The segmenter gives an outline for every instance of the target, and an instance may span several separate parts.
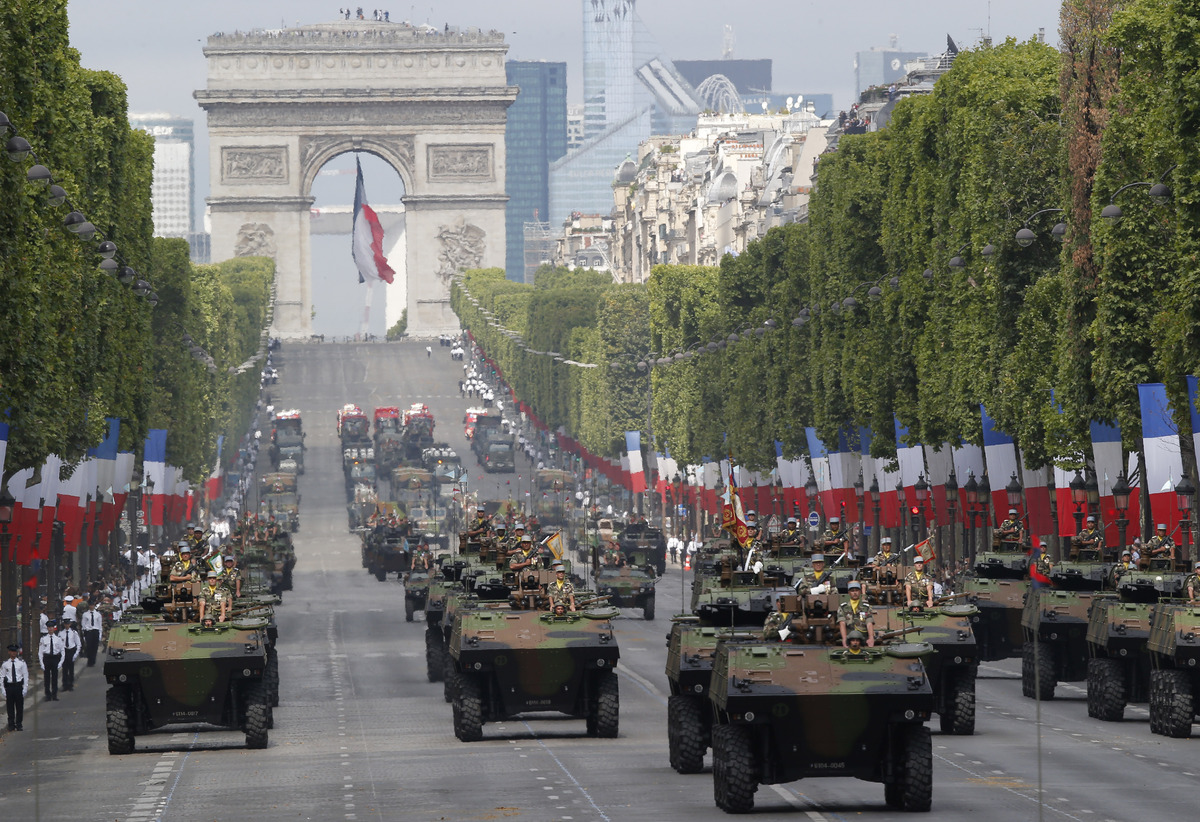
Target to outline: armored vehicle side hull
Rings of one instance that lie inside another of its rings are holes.
[[[1200,706],[1200,606],[1177,604],[1159,604],[1154,610],[1147,647],[1150,654],[1152,667],[1149,691],[1150,728],[1153,733],[1175,738],[1189,738]]]
[[[1045,588],[1031,590],[1022,613],[1022,626],[1025,638],[1022,661],[1022,692],[1027,698],[1053,700],[1056,683],[1064,681],[1084,681],[1087,675],[1089,651],[1086,638],[1092,605],[1097,600],[1112,596],[1089,591],[1067,591]]]
[[[972,617],[972,625],[981,661],[995,661],[1021,655],[1024,642],[1021,620],[1025,600],[1030,590],[1029,580],[1012,579],[970,578],[963,581],[962,590],[970,595],[965,600],[977,608],[980,612]]]
[[[1152,603],[1097,600],[1092,605],[1087,631],[1087,640],[1089,656],[1086,678],[1088,716],[1107,721],[1121,721],[1128,703],[1144,702],[1148,699],[1151,664],[1147,646],[1152,612],[1155,607]]]

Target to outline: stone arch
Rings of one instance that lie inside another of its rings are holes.
[[[326,163],[343,154],[357,152],[371,154],[386,162],[399,176],[403,184],[406,196],[415,193],[414,135],[398,135],[391,139],[353,137],[345,135],[321,135],[310,137],[302,137],[300,141],[300,192],[302,196],[309,196],[317,174]]]

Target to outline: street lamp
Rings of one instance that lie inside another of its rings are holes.
[[[1099,488],[1096,475],[1094,471],[1088,470],[1086,473],[1085,490],[1089,514],[1098,516],[1099,512],[1099,500],[1100,502]]]
[[[1177,504],[1180,515],[1180,525],[1184,535],[1184,556],[1191,560],[1190,543],[1190,535],[1191,527],[1190,518],[1192,501],[1197,490],[1186,475],[1176,485]]]
[[[907,543],[908,537],[907,531],[908,523],[906,496],[902,480],[899,480],[896,486],[898,504],[900,516],[901,540],[902,543]]]
[[[992,502],[992,495],[989,477],[985,471],[979,482],[979,496],[981,507],[981,512],[984,516],[985,527],[993,524],[993,520],[991,512]]]
[[[1124,472],[1121,472],[1112,488],[1115,509],[1117,518],[1116,523],[1118,527],[1120,546],[1118,551],[1125,551],[1128,521],[1127,516],[1131,491]]]
[[[1077,534],[1083,531],[1083,513],[1082,506],[1088,502],[1086,483],[1082,476],[1081,472],[1077,470],[1075,475],[1068,485],[1071,493],[1071,498],[1075,508],[1074,515]],[[1126,509],[1128,502],[1128,490],[1126,496]]]
[[[875,550],[879,550],[880,542],[882,535],[882,524],[880,518],[880,508],[881,494],[877,476],[873,476],[872,483],[868,490],[872,504],[873,510],[873,520],[875,532]]]
[[[1010,509],[1018,509],[1019,512],[1023,510],[1022,501],[1022,494],[1023,488],[1017,477],[1015,472],[1013,472],[1009,483],[1006,485],[1005,490]],[[1019,520],[1023,516],[1019,513]]]
[[[959,491],[956,474],[952,466],[944,485],[950,522],[950,554],[951,562],[956,561],[956,536],[957,524],[956,517]]]
[[[857,507],[859,536],[856,540],[860,555],[866,551],[864,520],[864,488],[863,475],[861,467],[859,473],[853,484]]]
[[[927,536],[925,525],[926,518],[925,513],[926,502],[929,496],[929,487],[925,479],[923,474],[920,474],[917,481],[914,485],[914,491],[916,504],[913,510],[914,518],[920,517],[914,523],[914,539],[918,536],[922,537]]]
[[[979,486],[972,471],[969,470],[968,479],[963,489],[966,495],[966,510],[971,531],[971,541],[969,550],[971,563],[973,564],[976,548],[976,530],[978,526],[978,517],[980,513],[977,507],[979,503]]]
[[[812,474],[810,473],[805,483],[804,488],[806,495],[809,510],[810,514],[815,512],[817,493],[818,495],[818,487]]]

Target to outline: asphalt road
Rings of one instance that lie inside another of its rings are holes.
[[[427,358],[423,343],[284,345],[275,405],[302,409],[308,436],[295,585],[278,611],[282,696],[266,751],[245,751],[241,734],[184,730],[138,738],[134,755],[110,756],[106,749],[101,668],[81,669],[76,690],[49,704],[28,704],[24,732],[0,734],[0,819],[11,820],[456,820],[715,820],[727,817],[713,805],[710,775],[678,776],[666,762],[665,617],[680,610],[682,574],[672,565],[659,587],[658,621],[645,622],[636,610],[619,620],[621,708],[620,737],[609,740],[587,738],[582,721],[541,718],[485,726],[483,742],[464,744],[455,740],[441,685],[425,681],[422,623],[404,623],[402,588],[396,581],[378,582],[361,568],[357,538],[347,530],[334,414],[345,401],[372,407],[426,401],[439,423],[436,434],[469,455],[459,422],[468,403],[457,394],[461,366],[441,347]],[[1199,740],[1170,740],[1150,734],[1144,705],[1131,708],[1124,723],[1110,724],[1087,718],[1082,683],[1060,685],[1060,698],[1037,707],[1021,695],[1017,660],[984,665],[979,683],[977,734],[972,737],[934,737],[935,770],[932,820],[1052,820],[1153,822],[1187,813],[1200,786]],[[893,819],[880,785],[844,779],[813,779],[757,791],[755,812],[761,817],[818,820]],[[475,469],[471,480],[487,496],[507,498],[517,477],[482,475]],[[517,472],[527,479],[529,464],[521,460]]]

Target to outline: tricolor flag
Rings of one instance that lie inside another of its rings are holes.
[[[104,440],[96,447],[88,450],[87,455],[95,459],[95,476],[96,482],[93,487],[84,489],[85,493],[91,495],[92,499],[87,514],[94,515],[97,506],[101,512],[101,533],[105,539],[115,525],[118,515],[118,509],[113,500],[101,495],[104,491],[113,485],[119,438],[120,420],[115,418],[106,418],[108,430]]]
[[[56,513],[63,461],[56,455],[50,454],[47,458],[42,469],[41,489],[42,505],[41,520],[39,524],[40,540],[38,544],[38,557],[44,560],[48,560],[50,556],[50,549]]]
[[[1168,533],[1172,532],[1179,516],[1176,506],[1174,487],[1182,475],[1182,461],[1177,427],[1168,403],[1164,384],[1159,383],[1138,385],[1141,412],[1146,472],[1144,487],[1150,498],[1151,511],[1155,522],[1167,525]]]
[[[384,238],[384,232],[376,214],[367,203],[361,166],[356,157],[356,167],[357,171],[354,203],[352,237],[352,255],[359,273],[359,283],[381,280],[389,284],[393,283],[394,272],[383,253],[382,243]]]
[[[145,443],[143,461],[143,475],[146,488],[146,524],[160,526],[163,522],[163,511],[167,480],[166,473],[166,447],[167,429],[150,429]]]
[[[640,493],[646,490],[646,481],[642,458],[640,436],[640,431],[626,431],[625,440],[627,450],[628,470],[631,482],[631,492]]]
[[[32,546],[32,532],[25,534],[25,528],[28,518],[24,509],[26,497],[26,485],[32,477],[34,469],[28,468],[13,473],[8,480],[7,489],[14,501],[10,531],[10,558],[14,558],[18,565],[28,565],[34,557]],[[36,523],[36,512],[34,512],[34,520]]]
[[[1186,378],[1187,384],[1189,408],[1192,429],[1192,433],[1198,470],[1200,470],[1200,414],[1197,410],[1197,396],[1200,391],[1200,383],[1194,375]],[[0,471],[3,467],[3,451],[0,449]]]
[[[86,459],[75,466],[70,477],[60,483],[58,498],[58,518],[63,524],[64,547],[67,552],[75,552],[79,546],[86,508],[88,492],[85,487],[89,471],[90,459]]]
[[[994,520],[989,521],[993,526],[1006,517],[1009,508],[1006,489],[1017,469],[1017,454],[1013,439],[1008,435],[998,430],[985,408],[980,405],[983,431],[986,470],[991,489]]]

